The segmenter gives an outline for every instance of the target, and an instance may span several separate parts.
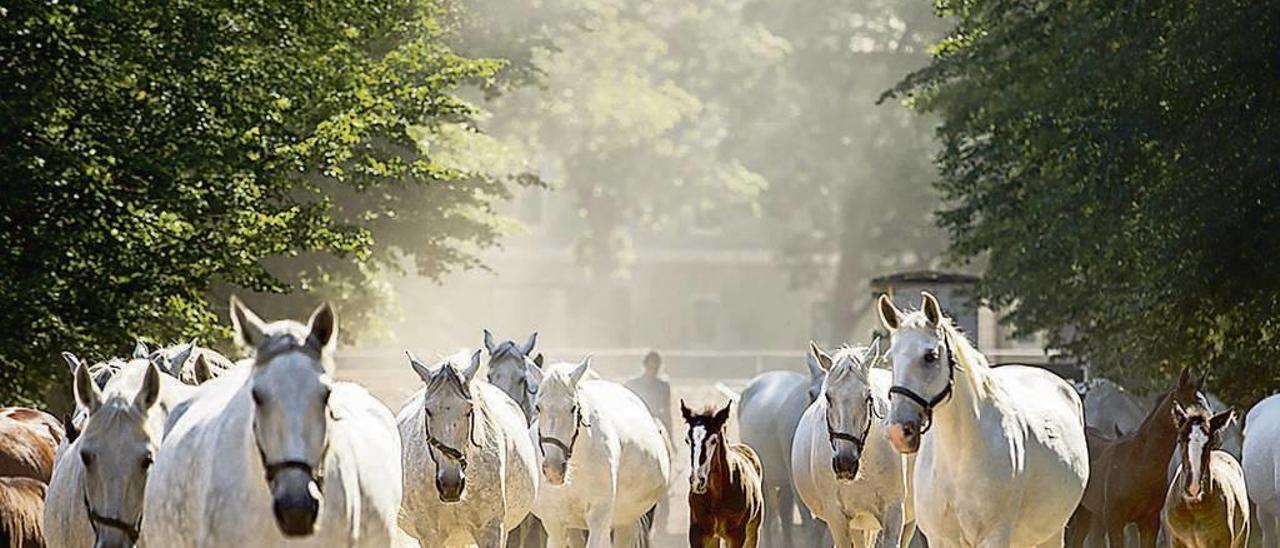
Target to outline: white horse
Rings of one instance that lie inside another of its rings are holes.
[[[877,548],[896,548],[909,545],[914,527],[914,514],[909,487],[905,480],[904,469],[914,457],[899,455],[884,437],[882,421],[877,418],[885,416],[888,406],[888,390],[893,381],[891,371],[871,367],[879,358],[877,341],[872,347],[844,348],[831,357],[811,342],[810,353],[827,373],[820,396],[807,409],[798,426],[792,451],[792,478],[800,499],[818,518],[827,523],[837,548],[870,546],[878,534]]]
[[[128,547],[137,543],[143,514],[144,491],[149,478],[149,469],[162,440],[165,424],[171,412],[192,396],[196,389],[160,372],[155,364],[143,357],[120,363],[102,389],[88,366],[67,352],[66,359],[76,365],[74,387],[77,405],[83,412],[78,437],[61,450],[50,482],[44,516],[46,541],[52,547]]]
[[[239,343],[255,351],[253,366],[234,368],[225,376],[209,381],[170,427],[147,486],[142,536],[144,544],[155,547],[216,546],[245,547],[387,547],[399,536],[396,521],[401,499],[400,444],[391,412],[359,386],[332,381],[326,372],[337,342],[337,319],[328,305],[318,308],[306,326],[293,321],[265,323],[233,296],[231,303],[233,329]]]
[[[917,523],[934,547],[1062,547],[1065,526],[1083,496],[1088,474],[1088,460],[1080,398],[1068,383],[1043,369],[1020,366],[990,367],[985,359],[943,315],[936,298],[924,292],[922,310],[904,315],[887,296],[881,296],[878,308],[881,321],[893,336],[887,355],[894,368],[887,436],[899,453],[918,453],[914,471],[914,498]]]
[[[501,389],[475,378],[480,366],[480,350],[468,357],[464,352],[447,357],[432,369],[409,353],[410,364],[426,385],[411,397],[397,417],[403,450],[404,494],[400,523],[404,530],[428,546],[465,546],[474,542],[482,548],[500,548],[506,544],[508,532],[520,524],[530,512],[538,483],[537,462],[523,412]]]
[[[1256,517],[1261,531],[1262,545],[1267,547],[1280,546],[1280,394],[1268,397],[1252,407],[1247,414],[1244,427],[1243,462],[1248,497],[1256,505]]]
[[[549,548],[561,548],[567,544],[567,529],[588,529],[587,548],[602,548],[610,545],[611,529],[614,547],[631,547],[639,540],[642,545],[648,543],[648,531],[639,531],[642,518],[650,518],[657,503],[666,494],[671,472],[671,453],[666,432],[635,393],[616,383],[588,378],[589,358],[578,364],[561,363],[548,366],[545,372],[536,367],[532,369],[538,385],[537,422],[540,448],[543,454],[542,472],[543,478],[533,510],[547,529]]]

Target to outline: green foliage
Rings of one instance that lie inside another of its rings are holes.
[[[788,44],[789,54],[752,95],[759,100],[740,109],[747,114],[733,140],[750,167],[759,171],[772,183],[762,200],[769,215],[788,224],[781,256],[790,263],[796,284],[830,287],[827,313],[829,330],[813,336],[841,342],[853,335],[856,319],[869,317],[865,296],[870,278],[895,271],[930,267],[946,242],[928,218],[934,198],[928,183],[935,174],[927,159],[935,148],[932,133],[933,122],[897,105],[876,105],[876,97],[904,74],[928,64],[927,48],[944,30],[925,3],[876,0],[755,0],[749,3],[749,18]],[[836,257],[835,276],[828,276],[830,257]]]
[[[955,257],[987,263],[980,296],[999,306],[1014,306],[1011,319],[1022,331],[1049,329],[1053,343],[1089,360],[1097,372],[1162,385],[1183,365],[1209,368],[1212,390],[1241,405],[1274,390],[1280,374],[1272,362],[1280,349],[1280,327],[1275,312],[1280,299],[1280,141],[1280,38],[1273,23],[1280,19],[1280,4],[1265,2],[1015,2],[1010,1],[940,1],[941,14],[956,18],[957,26],[937,48],[934,64],[904,80],[893,92],[908,95],[916,108],[942,117],[939,188],[945,197],[940,223],[951,234]]]
[[[549,184],[572,195],[586,226],[575,246],[579,261],[603,277],[625,274],[632,243],[631,229],[654,231],[690,224],[697,215],[753,216],[766,180],[724,149],[736,121],[735,97],[749,90],[785,52],[785,45],[757,26],[746,22],[740,5],[723,2],[689,2],[685,0],[512,2],[471,0],[467,12],[484,14],[465,35],[466,45],[488,55],[511,56],[519,76],[534,80],[539,85],[508,90],[489,105],[493,111],[492,134],[506,136],[538,163]]]
[[[441,8],[430,0],[362,0],[346,2],[49,2],[18,0],[0,8],[0,180],[0,398],[9,403],[37,400],[65,372],[57,353],[68,349],[96,359],[124,353],[136,336],[164,342],[197,335],[215,341],[225,333],[208,296],[233,290],[318,295],[338,299],[347,333],[357,333],[381,298],[370,280],[377,272],[407,264],[430,276],[474,263],[473,249],[493,242],[499,228],[490,203],[506,195],[507,174],[447,161],[447,149],[424,152],[421,143],[443,130],[456,135],[449,141],[462,148],[483,140],[473,128],[474,109],[450,93],[460,85],[483,82],[499,68],[496,62],[463,58],[447,48]],[[296,316],[302,306],[275,300]]]

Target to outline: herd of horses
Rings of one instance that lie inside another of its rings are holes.
[[[651,546],[655,512],[673,481],[671,436],[635,393],[592,372],[590,361],[548,364],[533,350],[538,339],[499,342],[486,330],[482,349],[427,362],[408,352],[408,364],[423,384],[395,415],[360,386],[331,379],[338,320],[328,305],[318,308],[307,322],[264,321],[234,297],[231,304],[233,333],[249,358],[234,362],[192,343],[152,350],[140,343],[131,357],[90,364],[64,353],[74,379],[75,411],[60,420],[34,409],[5,408],[0,417],[0,545],[71,547],[480,546],[484,547]],[[1149,402],[1099,378],[1075,386],[1038,367],[990,365],[925,292],[920,309],[905,313],[883,296],[876,309],[891,338],[883,353],[879,340],[829,353],[812,343],[806,357],[809,372],[770,372],[755,377],[740,394],[722,386],[730,403],[697,410],[680,403],[689,449],[689,546],[746,546],[776,538],[786,546],[906,547],[919,535],[936,547],[1124,546],[1130,524],[1141,546],[1210,547],[1244,547],[1254,522],[1266,546],[1280,546],[1280,395],[1265,399],[1249,411],[1243,426],[1204,390],[1204,379],[1185,369],[1172,388]],[[730,440],[728,423],[736,405],[740,444]]]

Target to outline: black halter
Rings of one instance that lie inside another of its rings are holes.
[[[449,459],[458,463],[460,469],[465,473],[468,463],[465,453],[461,450],[450,446],[441,441],[432,434],[430,429],[429,412],[424,411],[426,415],[424,418],[424,432],[428,445]],[[475,412],[474,409],[468,414],[469,436],[473,444],[479,447],[479,443],[473,438],[474,430]],[[439,467],[439,462],[434,453],[428,452],[437,468]]]
[[[574,428],[571,439],[568,444],[557,438],[542,435],[540,426],[539,429],[539,447],[545,457],[545,445],[549,444],[560,449],[565,455],[565,460],[568,461],[571,457],[582,426],[590,426],[584,422],[579,406],[575,404],[574,409]]]
[[[133,544],[137,544],[139,539],[142,516],[140,515],[135,523],[129,523],[116,518],[105,516],[96,512],[90,502],[86,492],[83,496],[85,509],[89,520],[96,536],[98,527],[103,526],[108,527],[122,531],[130,540]]]
[[[895,394],[903,396],[914,402],[922,408],[924,416],[924,422],[920,431],[921,436],[932,427],[932,416],[934,408],[950,398],[953,391],[954,380],[955,362],[948,335],[944,330],[943,335],[944,348],[947,355],[948,377],[947,386],[939,393],[928,400],[907,387],[896,385],[889,388],[890,397]]]
[[[859,451],[859,459],[864,447],[872,424],[874,411],[873,396],[869,395],[866,400],[867,413],[867,420],[860,437],[856,437],[851,434],[834,430],[831,425],[829,418],[826,423],[829,441],[834,452],[836,451],[836,441],[846,441],[852,443]]]

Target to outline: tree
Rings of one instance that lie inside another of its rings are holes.
[[[1211,388],[1236,404],[1247,404],[1273,388],[1280,375],[1271,363],[1280,348],[1280,326],[1273,311],[1280,302],[1280,209],[1280,57],[1280,36],[1274,31],[1280,5],[1263,2],[1053,2],[1034,4],[994,1],[940,1],[940,12],[958,23],[937,49],[933,64],[903,80],[890,94],[905,96],[918,110],[940,116],[941,226],[950,233],[954,258],[986,263],[979,296],[998,306],[1013,306],[1010,319],[1022,332],[1048,330],[1053,344],[1087,360],[1096,373],[1127,376],[1160,387],[1184,365],[1209,369]]]
[[[511,56],[523,76],[539,85],[507,90],[487,105],[494,112],[488,131],[509,138],[539,162],[551,185],[574,196],[586,228],[575,246],[579,261],[604,282],[626,275],[634,230],[654,231],[689,224],[697,215],[750,217],[757,215],[756,201],[768,182],[737,157],[723,152],[739,113],[729,107],[734,95],[749,89],[785,53],[783,44],[758,27],[745,23],[740,5],[734,3],[661,0],[646,2],[584,2],[580,0],[522,3],[471,1],[466,12],[485,15],[471,22],[476,30],[462,33],[467,47],[485,55]]]
[[[750,116],[740,122],[734,145],[751,169],[757,170],[772,183],[761,199],[768,215],[789,222],[789,232],[781,250],[797,284],[821,287],[827,292],[828,332],[813,334],[833,341],[850,340],[858,317],[867,317],[871,300],[865,298],[869,280],[890,270],[932,267],[946,242],[930,223],[932,193],[928,183],[934,174],[928,159],[935,147],[931,132],[933,122],[896,105],[877,106],[876,97],[905,73],[928,64],[927,47],[944,29],[925,4],[909,2],[826,0],[757,0],[749,3],[747,18],[788,43],[790,52],[753,96],[769,98],[757,108],[742,108]],[[834,256],[835,270],[826,266]]]
[[[163,341],[196,336],[216,340],[225,334],[208,295],[233,290],[340,297],[343,313],[361,314],[372,297],[363,284],[370,273],[407,262],[429,275],[475,264],[473,250],[493,242],[500,229],[490,204],[505,195],[510,172],[494,172],[470,158],[474,148],[492,145],[474,130],[474,110],[450,90],[491,77],[499,63],[462,57],[446,48],[441,7],[430,0],[368,0],[317,5],[303,2],[231,4],[154,1],[91,3],[18,1],[0,8],[0,160],[3,165],[0,228],[0,393],[8,403],[37,400],[65,370],[57,354],[64,349],[99,358],[123,353],[137,336]]]

